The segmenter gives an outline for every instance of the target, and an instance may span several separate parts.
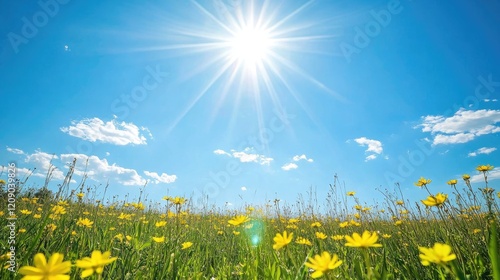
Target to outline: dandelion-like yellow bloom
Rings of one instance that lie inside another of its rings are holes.
[[[434,263],[439,265],[444,264],[452,260],[456,259],[456,255],[453,253],[451,253],[452,247],[446,244],[435,243],[433,247],[434,248],[419,247],[419,251],[422,253],[419,256],[423,265],[426,266],[430,265],[430,263]]]
[[[46,227],[46,229],[50,231],[54,231],[57,227],[55,224],[51,223],[52,224],[48,224]]]
[[[22,233],[26,232],[26,229],[22,228],[21,229],[20,228],[18,232],[20,233]]]
[[[83,198],[85,194],[80,192],[81,193],[77,193],[76,195],[78,199],[82,199]]]
[[[353,191],[349,191],[348,193],[347,191],[347,196],[354,196],[355,194],[355,192]]]
[[[347,221],[340,223],[339,226],[340,228],[344,228],[349,226],[349,222]]]
[[[332,257],[328,252],[324,251],[321,255],[315,255],[314,258],[309,257],[309,262],[306,262],[305,265],[306,266],[314,270],[314,271],[311,276],[313,278],[318,278],[324,275],[325,273],[338,267],[342,264],[342,261],[338,259],[338,257],[335,253]]]
[[[453,180],[449,180],[447,183],[447,184],[452,186],[456,185],[458,181],[455,179],[451,179]]]
[[[87,218],[81,219],[83,218],[79,218],[76,224],[79,226],[84,227],[91,228],[94,222],[93,222]]]
[[[396,220],[394,224],[397,226],[402,225],[403,221],[401,220],[397,220],[397,222]]]
[[[312,243],[307,239],[302,237],[298,237],[296,241],[297,244],[308,245],[308,246],[312,246]]]
[[[107,265],[115,261],[117,257],[110,258],[111,252],[109,251],[102,253],[98,250],[92,251],[91,257],[85,257],[81,260],[77,260],[75,264],[76,267],[84,269],[81,274],[81,278],[85,278],[90,276],[95,273],[102,274],[105,265]]]
[[[285,246],[291,242],[293,238],[293,233],[288,234],[285,230],[283,233],[284,234],[277,233],[276,235],[273,239],[275,243],[273,246],[273,249],[278,250]]]
[[[388,238],[392,237],[391,236],[390,234],[383,234],[382,237],[387,239]]]
[[[66,208],[64,206],[58,205],[56,205],[52,207],[51,212],[55,215],[59,215],[66,214]]]
[[[41,217],[41,215],[39,214],[35,214],[34,213],[33,218],[38,219],[42,218]]]
[[[378,239],[378,236],[376,232],[371,233],[368,231],[364,231],[362,235],[355,233],[354,232],[352,236],[346,235],[345,238],[347,242],[344,246],[353,247],[367,248],[370,247],[382,247],[382,245],[376,243]]]
[[[159,237],[152,237],[153,241],[157,243],[161,243],[165,242],[165,237],[163,236]]]
[[[228,221],[228,223],[234,226],[238,226],[239,225],[247,222],[250,221],[249,217],[248,217],[244,215],[238,215]]]
[[[363,207],[360,205],[355,205],[354,208],[359,211],[362,210]]]
[[[233,231],[233,234],[237,236],[238,235],[240,235],[240,232],[238,231]]]
[[[462,177],[464,181],[466,181],[470,179],[470,175],[466,174],[465,173]]]
[[[315,228],[314,227],[318,228],[322,226],[320,222],[313,222],[311,225],[311,227]]]
[[[426,200],[421,200],[421,202],[425,205],[430,207],[435,206],[441,206],[447,199],[448,195],[440,193],[439,193],[434,196],[428,196]]]
[[[50,257],[48,261],[42,253],[39,253],[34,256],[34,266],[24,266],[19,269],[19,273],[25,276],[20,280],[69,280],[70,278],[68,274],[71,269],[71,261],[63,261],[64,255],[59,253],[55,253]]]
[[[180,245],[182,246],[181,249],[183,250],[188,248],[192,246],[194,244],[191,242],[185,242]]]
[[[120,213],[120,215],[116,218],[120,219],[125,220],[131,220],[132,216],[131,214]]]
[[[480,229],[474,229],[473,232],[473,234],[477,234],[482,232],[482,230]]]
[[[21,214],[28,215],[29,215],[33,212],[25,209],[22,210],[20,210]]]
[[[421,187],[427,185],[431,183],[431,180],[430,179],[426,179],[423,177],[421,177],[418,181],[414,183],[416,186]]]
[[[293,224],[298,223],[300,220],[296,218],[292,218],[288,220],[288,223]]]
[[[167,223],[166,221],[160,221],[155,223],[155,227],[165,227]]]
[[[170,201],[175,204],[177,205],[181,205],[185,203],[187,200],[186,198],[180,197],[174,197],[176,198],[171,198]]]
[[[476,169],[476,170],[481,172],[485,172],[493,170],[494,166],[492,166],[488,164],[489,165],[479,165]]]
[[[317,238],[323,240],[327,238],[328,236],[325,234],[321,232],[316,232],[315,234]]]
[[[344,239],[344,236],[342,235],[335,235],[331,236],[332,239],[336,241],[339,241]]]
[[[404,205],[404,201],[402,200],[397,200],[396,203],[398,205]]]

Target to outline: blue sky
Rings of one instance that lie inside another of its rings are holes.
[[[450,192],[447,181],[469,172],[478,186],[482,186],[475,167],[481,164],[499,166],[500,98],[500,17],[500,5],[492,0],[475,3],[465,0],[448,3],[432,1],[240,1],[236,0],[119,2],[42,0],[37,2],[8,3],[0,10],[0,92],[2,99],[0,154],[3,166],[16,161],[19,179],[32,172],[28,186],[41,186],[51,162],[56,167],[49,188],[56,190],[74,157],[78,159],[71,189],[78,186],[87,168],[87,186],[97,186],[100,194],[109,180],[107,195],[136,199],[143,185],[149,200],[157,201],[166,194],[190,197],[196,205],[206,196],[210,204],[237,208],[247,203],[261,204],[277,198],[292,204],[313,186],[321,204],[336,173],[347,191],[356,191],[361,201],[371,204],[383,198],[375,188],[392,190],[395,182],[399,182],[406,198],[416,202],[428,194],[412,184],[422,176],[434,180],[429,187],[432,192]],[[500,169],[496,167],[488,174],[493,188],[499,182]]]

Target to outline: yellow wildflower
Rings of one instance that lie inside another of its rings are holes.
[[[315,234],[317,238],[323,240],[327,238],[327,235],[321,232],[316,232]]]
[[[51,255],[48,261],[42,253],[39,253],[34,256],[34,266],[24,266],[19,269],[19,273],[25,276],[20,280],[30,280],[34,279],[43,280],[69,280],[70,278],[68,274],[71,269],[71,261],[63,261],[64,255],[59,253],[55,253]]]
[[[431,183],[431,180],[430,179],[426,179],[423,177],[422,177],[415,183],[414,184],[419,187],[425,186]]]
[[[364,231],[362,235],[355,233],[351,236],[346,235],[345,238],[347,242],[344,246],[353,247],[367,248],[370,247],[382,247],[382,245],[376,243],[378,239],[378,236],[376,232],[371,233],[368,231]]]
[[[321,255],[315,255],[314,258],[309,257],[309,262],[306,262],[305,265],[306,266],[314,270],[314,271],[311,275],[312,278],[318,278],[324,275],[325,273],[338,267],[342,264],[342,261],[338,259],[338,257],[335,253],[332,257],[328,252],[324,251]]]
[[[85,257],[81,260],[77,260],[75,264],[76,267],[84,269],[81,274],[81,278],[85,278],[90,276],[95,273],[102,274],[105,265],[107,265],[115,261],[117,257],[110,258],[111,252],[109,251],[102,253],[100,251],[96,250],[92,252],[91,257]]]
[[[183,250],[188,248],[192,246],[194,244],[191,242],[184,242],[183,244],[182,242],[182,247],[181,249]]]
[[[488,164],[489,165],[479,165],[476,169],[476,170],[481,172],[485,172],[493,170],[494,166],[492,166]]]
[[[234,226],[238,226],[239,225],[247,222],[251,220],[246,216],[242,215],[238,215],[228,221],[228,223]]]
[[[421,200],[423,204],[430,207],[435,206],[439,206],[443,204],[447,199],[448,195],[440,193],[439,193],[434,196],[428,196],[426,200]]]
[[[290,233],[289,236],[285,230],[283,233],[284,234],[277,233],[275,237],[273,239],[275,243],[273,246],[273,249],[278,250],[285,246],[291,242],[293,238],[293,233]]]
[[[158,243],[162,243],[165,242],[165,237],[163,236],[159,237],[152,237],[153,241]]]
[[[426,266],[430,265],[430,263],[434,263],[439,265],[444,264],[452,260],[456,259],[456,255],[453,253],[451,253],[452,248],[448,244],[435,243],[432,248],[420,247],[418,248],[421,253],[419,256],[423,265]]]

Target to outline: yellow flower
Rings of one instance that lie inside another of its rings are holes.
[[[187,200],[186,198],[180,197],[174,197],[176,198],[171,198],[170,201],[175,204],[177,205],[181,205],[185,203]]]
[[[360,205],[355,205],[354,208],[359,211],[360,209],[361,211],[363,207]]]
[[[116,218],[126,220],[131,220],[132,215],[130,214],[128,214],[120,213],[120,215]]]
[[[33,211],[25,210],[20,210],[21,214],[28,215],[30,215],[32,212]]]
[[[480,229],[474,229],[473,232],[473,234],[477,234],[482,232],[482,230]]]
[[[435,243],[433,248],[419,247],[419,250],[422,254],[419,255],[422,264],[427,267],[430,263],[434,263],[440,265],[450,261],[456,259],[456,255],[453,253],[451,253],[452,247],[446,244]]]
[[[342,235],[335,235],[330,237],[332,238],[332,239],[336,241],[339,241],[344,239],[344,236]]]
[[[500,197],[500,192],[497,192],[497,195],[499,199]]]
[[[165,221],[158,221],[160,222],[156,222],[155,225],[157,227],[162,227],[166,226],[167,222]]]
[[[430,179],[426,179],[423,177],[422,177],[415,183],[414,184],[419,187],[425,186],[431,183],[431,180]]]
[[[288,220],[288,223],[293,224],[298,223],[300,220],[296,218],[292,218]]]
[[[233,234],[237,236],[238,235],[241,233],[238,231],[233,231]]]
[[[462,177],[464,181],[466,181],[470,179],[470,175],[466,174],[465,173]]]
[[[82,199],[84,197],[84,193],[80,193],[82,192],[76,194],[76,195],[78,199]]]
[[[388,239],[386,238],[390,238],[392,236],[388,234],[383,234],[382,237]]]
[[[357,233],[353,233],[352,237],[347,235],[346,234],[345,238],[347,242],[344,246],[353,247],[367,248],[370,247],[382,247],[382,245],[376,243],[378,239],[378,236],[376,232],[373,232],[371,235],[370,232],[365,230],[361,236]]]
[[[333,258],[328,252],[324,251],[321,255],[315,255],[314,258],[309,257],[309,262],[306,262],[305,265],[306,266],[314,270],[314,271],[311,276],[313,278],[318,278],[324,275],[325,273],[338,267],[342,264],[342,261],[337,258],[339,257],[335,254],[334,253]]]
[[[349,226],[349,222],[345,221],[346,222],[343,222],[339,224],[340,228],[344,228],[348,226]]]
[[[42,253],[39,253],[34,256],[34,266],[24,266],[19,269],[19,273],[25,276],[20,280],[69,280],[70,278],[68,274],[71,269],[71,261],[63,261],[64,255],[59,253],[55,253],[50,257],[48,261]]]
[[[247,222],[251,220],[246,216],[242,215],[238,215],[228,221],[228,223],[234,226],[238,226],[239,225]]]
[[[71,234],[72,236],[76,236],[77,234],[77,232],[76,231],[72,231]]]
[[[349,191],[348,193],[347,191],[347,196],[354,196],[355,194],[355,192],[353,191]]]
[[[398,220],[397,221],[396,220],[394,224],[397,226],[401,225],[403,222],[404,221]]]
[[[55,215],[61,215],[66,213],[66,208],[64,206],[58,205],[56,205],[52,207],[51,212]]]
[[[327,235],[321,232],[316,232],[315,234],[317,238],[323,240],[327,238]]]
[[[153,241],[158,243],[162,243],[165,242],[165,237],[163,236],[159,237],[152,237]]]
[[[493,170],[494,166],[492,166],[488,164],[489,165],[479,165],[476,169],[476,170],[481,172],[485,172]]]
[[[83,218],[79,218],[76,224],[79,226],[84,227],[91,228],[94,222],[93,222],[87,218],[81,219]]]
[[[52,224],[48,224],[46,227],[46,229],[50,231],[54,231],[57,227],[55,224],[51,223]]]
[[[322,226],[320,222],[313,222],[311,225],[311,227],[316,227],[317,228]]]
[[[42,218],[41,217],[41,215],[39,214],[35,214],[34,213],[33,218],[38,219]]]
[[[293,238],[293,233],[289,233],[291,234],[289,236],[285,230],[283,233],[284,234],[277,233],[275,237],[273,239],[275,243],[273,246],[273,249],[278,250],[285,246],[291,242]]]
[[[452,186],[456,185],[458,181],[455,179],[451,179],[453,180],[449,180],[447,183],[448,185],[452,185]]]
[[[26,229],[22,228],[21,229],[20,228],[18,232],[20,233],[22,233],[26,232]]]
[[[312,246],[312,244],[309,240],[302,237],[298,237],[296,241],[297,244],[301,244],[305,245]]]
[[[396,203],[398,205],[404,205],[404,201],[402,200],[397,200]]]
[[[76,260],[75,266],[84,269],[81,274],[81,278],[85,278],[90,276],[95,273],[102,274],[105,265],[110,264],[118,258],[116,257],[110,258],[111,252],[109,251],[102,253],[98,250],[92,251],[91,257],[85,257],[80,260]]]
[[[423,204],[430,207],[435,206],[439,206],[443,204],[446,200],[448,196],[449,195],[439,193],[435,195],[437,196],[428,196],[426,200],[421,200]]]
[[[182,242],[182,247],[181,249],[183,250],[188,248],[192,246],[194,244],[191,242],[184,242],[183,244]]]

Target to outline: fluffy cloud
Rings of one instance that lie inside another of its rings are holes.
[[[470,142],[479,136],[489,134],[500,132],[500,127],[496,125],[500,120],[500,110],[468,110],[461,108],[452,117],[445,117],[440,115],[436,116],[428,116],[422,117],[422,123],[416,127],[421,127],[423,132],[429,132],[435,136],[433,140],[433,145],[446,144],[454,144]]]
[[[117,122],[116,119],[106,122],[103,121],[98,118],[94,118],[90,119],[85,119],[78,121],[72,121],[70,126],[60,128],[61,131],[75,137],[83,139],[92,142],[101,141],[99,142],[108,143],[116,145],[123,145],[136,144],[138,145],[147,144],[146,137],[140,132],[142,131],[147,133],[152,138],[150,131],[144,127],[139,128],[132,123],[120,122],[122,123]]]
[[[292,170],[293,169],[297,169],[298,167],[298,165],[294,163],[288,163],[284,165],[281,168],[286,171]]]
[[[243,191],[247,191],[247,188],[244,186],[242,186],[241,189]]]
[[[470,157],[474,157],[478,155],[479,154],[489,154],[498,149],[493,147],[489,148],[483,147],[473,152],[471,152],[467,155]]]
[[[12,153],[21,155],[24,154],[24,151],[23,151],[19,149],[7,147],[6,151],[7,149],[7,151]]]
[[[172,183],[176,181],[177,177],[176,175],[169,175],[165,173],[162,173],[160,176],[158,173],[154,172],[144,171],[144,174],[149,177],[153,178],[154,181],[151,181],[156,184],[162,183],[166,183],[167,184]]]
[[[218,155],[225,155],[239,159],[240,161],[245,163],[248,162],[254,162],[263,165],[269,165],[272,160],[273,162],[273,158],[267,157],[266,156],[255,153],[254,149],[249,147],[248,147],[241,151],[232,150],[229,152],[227,152],[223,150],[219,149],[215,150],[214,153]]]
[[[35,169],[32,174],[34,176],[44,178],[48,175],[50,175],[52,179],[58,180],[62,180],[66,177],[61,170],[56,167],[53,163],[53,161],[59,158],[55,155],[49,154],[38,150],[31,154],[27,154],[23,153],[25,157],[24,161],[33,165]]]
[[[495,167],[494,169],[488,172],[488,182],[500,179],[500,167]],[[479,174],[471,176],[470,181],[474,183],[484,183],[484,177],[482,173]]]
[[[381,154],[383,151],[382,143],[380,141],[366,138],[367,137],[360,137],[353,140],[361,146],[367,147],[367,150],[364,152],[371,153],[372,153],[365,158],[365,161],[369,161],[374,159],[377,158],[377,155]]]
[[[296,161],[304,160],[308,162],[313,162],[313,159],[308,159],[306,155],[304,154],[300,155],[301,156],[297,155],[293,157],[293,161],[298,162]]]

